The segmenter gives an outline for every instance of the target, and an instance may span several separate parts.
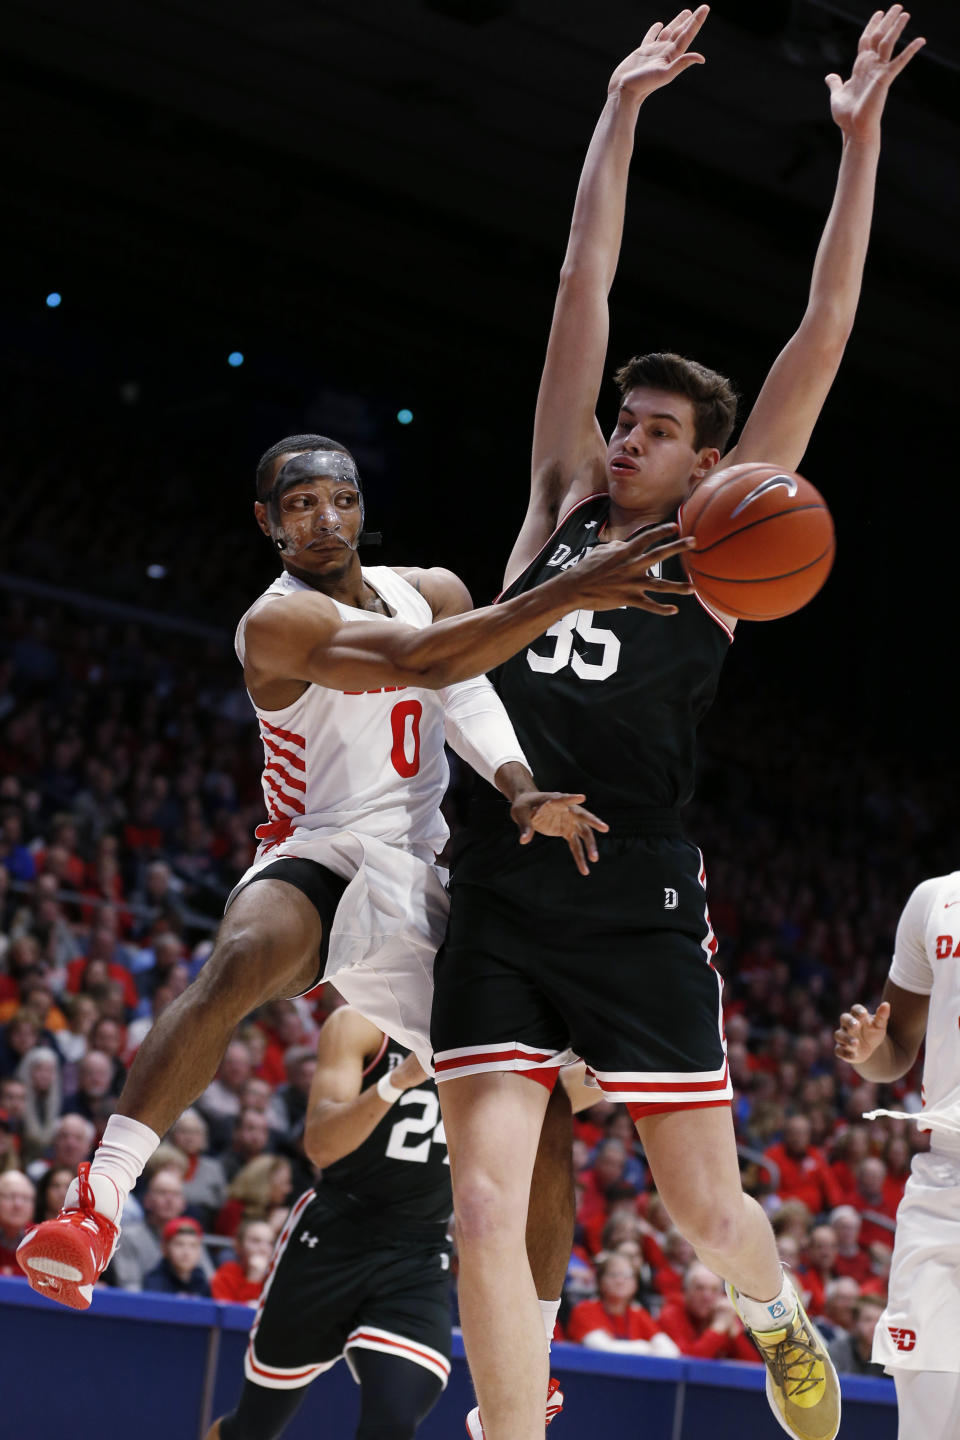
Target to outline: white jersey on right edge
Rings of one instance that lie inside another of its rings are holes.
[[[923,1073],[923,1110],[918,1127],[934,1130],[933,1146],[938,1149],[938,1133],[943,1138],[952,1131],[960,1139],[960,870],[926,880],[915,889],[899,918],[894,957],[889,974],[892,982],[910,992],[930,996]]]
[[[905,991],[930,996],[923,1075],[923,1109],[911,1117],[922,1129],[932,1131],[930,1152],[915,1154],[897,1217],[887,1303],[874,1332],[872,1358],[896,1378],[900,1415],[899,1436],[911,1440],[956,1440],[955,1395],[945,1377],[960,1371],[960,1049],[960,875],[959,871],[923,881],[912,894],[899,920],[890,980]]]

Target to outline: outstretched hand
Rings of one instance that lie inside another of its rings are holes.
[[[693,11],[685,9],[666,25],[656,21],[648,30],[640,46],[622,61],[612,75],[607,94],[622,93],[638,102],[657,89],[668,84],[691,65],[704,63],[704,56],[696,52],[688,53],[688,49],[709,14],[709,5],[703,4]]]
[[[911,16],[901,4],[895,4],[886,11],[876,11],[867,24],[859,41],[857,56],[849,79],[844,82],[837,73],[826,76],[833,119],[846,137],[858,139],[878,138],[882,112],[890,84],[926,42],[923,37],[916,38],[894,57],[893,50]]]
[[[661,615],[677,614],[675,597],[694,594],[694,587],[688,582],[661,579],[661,570],[664,562],[695,547],[695,537],[681,537],[677,523],[668,522],[643,531],[627,541],[612,541],[596,546],[574,567],[563,575],[574,594],[577,604],[583,608],[606,609],[628,606]]]
[[[583,807],[584,795],[555,792],[526,791],[517,796],[511,806],[511,817],[520,831],[520,844],[528,844],[536,832],[544,835],[565,838],[579,872],[585,876],[589,874],[589,861],[596,862],[598,857],[594,831],[608,832],[608,825]]]
[[[841,1014],[839,1028],[834,1032],[835,1052],[838,1057],[853,1065],[864,1063],[881,1044],[886,1035],[891,1008],[889,1002],[883,1000],[873,1016],[862,1004],[854,1004],[849,1012]]]

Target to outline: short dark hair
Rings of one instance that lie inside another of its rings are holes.
[[[700,364],[677,354],[658,352],[632,358],[612,376],[620,390],[622,399],[637,386],[659,389],[684,395],[691,400],[694,410],[695,448],[714,447],[723,452],[733,430],[736,418],[738,396],[730,380]]]
[[[272,464],[278,457],[286,453],[301,453],[316,450],[324,450],[342,453],[353,459],[350,451],[342,444],[327,437],[315,434],[300,434],[286,437],[272,445],[261,457],[256,468],[256,491],[258,500],[263,500],[271,488],[272,482]]]

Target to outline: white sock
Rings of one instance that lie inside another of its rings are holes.
[[[160,1138],[153,1130],[132,1118],[115,1114],[108,1119],[103,1138],[94,1155],[90,1171],[90,1180],[93,1185],[96,1209],[114,1221],[118,1218],[128,1195],[160,1142]],[[112,1182],[112,1186],[96,1182],[101,1179]]]
[[[555,1300],[545,1300],[541,1299],[538,1301],[546,1335],[548,1352],[549,1353],[556,1323],[561,1300],[559,1298]]]
[[[749,1297],[735,1290],[735,1305],[742,1319],[750,1329],[758,1331],[779,1329],[791,1320],[795,1312],[797,1304],[797,1296],[791,1278],[782,1270],[782,1284],[778,1294],[768,1301],[760,1301]]]

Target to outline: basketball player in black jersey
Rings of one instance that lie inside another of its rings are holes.
[[[448,1223],[452,1207],[449,1166],[436,1089],[415,1058],[351,1008],[334,1010],[321,1032],[305,1125],[304,1146],[309,1158],[323,1170],[320,1183],[297,1200],[279,1238],[253,1324],[244,1364],[246,1380],[236,1410],[213,1424],[206,1440],[277,1440],[304,1398],[309,1384],[344,1357],[362,1391],[357,1440],[408,1440],[437,1400],[449,1377],[451,1328]]]
[[[701,856],[681,835],[678,810],[692,792],[696,726],[712,700],[735,622],[691,597],[677,597],[672,618],[618,609],[573,612],[490,675],[542,784],[584,789],[612,829],[596,839],[601,862],[586,881],[571,884],[537,840],[519,856],[510,851],[502,806],[484,804],[456,853],[447,943],[437,963],[432,1041],[452,1164],[459,1250],[461,1321],[487,1440],[542,1438],[546,1356],[523,1246],[527,1186],[547,1096],[567,1047],[580,1054],[609,1100],[627,1102],[667,1211],[710,1269],[722,1275],[768,1366],[767,1395],[781,1428],[804,1440],[832,1440],[839,1424],[839,1390],[834,1370],[781,1268],[763,1210],[742,1193],[731,1116],[718,975]],[[923,42],[892,53],[908,17],[898,5],[868,22],[850,79],[827,76],[833,117],[843,135],[835,197],[815,261],[807,311],[773,367],[732,451],[735,397],[727,380],[702,366],[669,354],[637,357],[620,371],[621,409],[608,442],[594,419],[608,340],[607,297],[616,269],[635,124],[642,101],[703,57],[689,52],[708,7],[651,27],[641,45],[615,70],[581,177],[537,406],[530,506],[506,571],[507,597],[526,593],[604,545],[663,522],[716,465],[762,460],[795,470],[835,375],[853,322],[868,241],[884,101],[891,82]]]

